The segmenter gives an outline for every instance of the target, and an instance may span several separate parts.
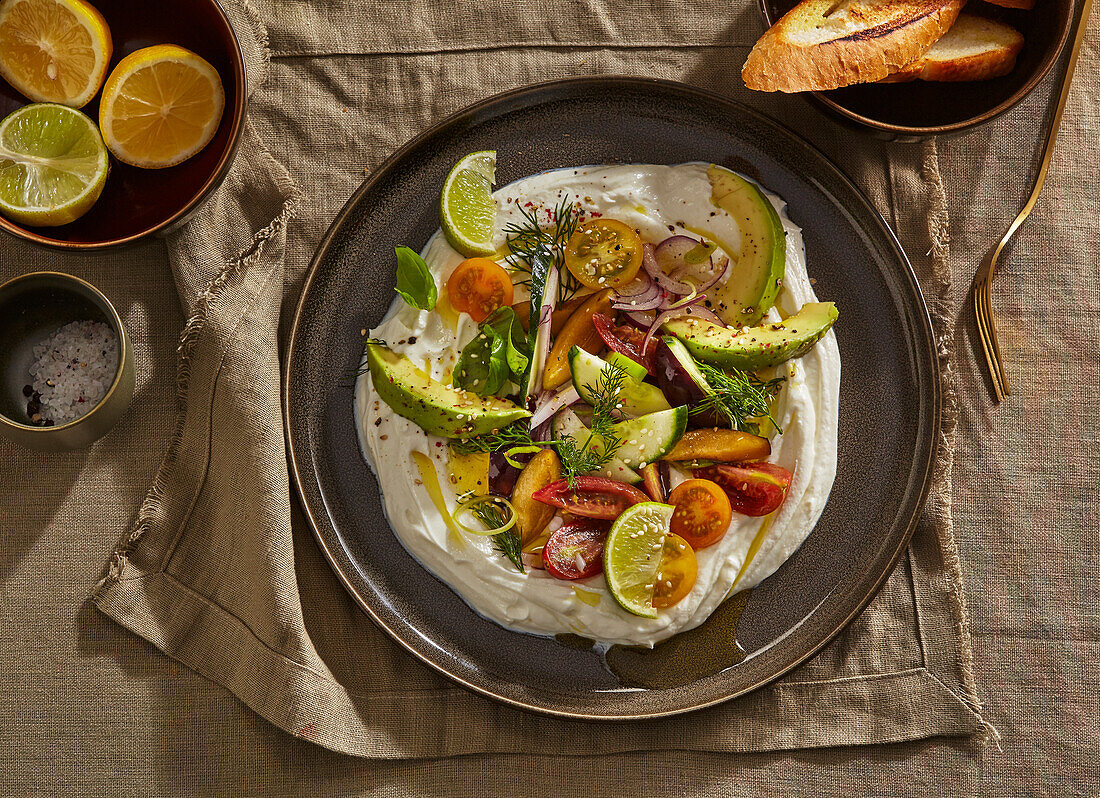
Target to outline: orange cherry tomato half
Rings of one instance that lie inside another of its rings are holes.
[[[565,252],[565,266],[582,284],[595,289],[621,287],[634,279],[642,265],[643,253],[642,240],[636,231],[624,223],[610,218],[598,218],[585,223],[574,232],[567,244]]]
[[[696,549],[707,547],[719,541],[727,532],[732,519],[732,510],[730,501],[723,489],[715,482],[705,479],[689,479],[677,486],[670,494],[668,502],[676,507],[672,516],[670,528],[672,532],[684,538]]]
[[[749,516],[763,516],[775,511],[786,497],[793,475],[786,468],[766,462],[735,465],[721,464],[694,470],[693,477],[714,480],[724,490],[734,511]]]
[[[477,322],[483,321],[499,307],[513,304],[513,283],[507,271],[495,262],[487,258],[476,257],[465,260],[455,269],[447,282],[447,291],[451,304],[457,311],[466,312]]]
[[[664,549],[654,585],[653,605],[657,610],[673,606],[678,603],[689,594],[696,581],[698,568],[695,552],[689,543],[677,534],[670,533],[665,536]]]

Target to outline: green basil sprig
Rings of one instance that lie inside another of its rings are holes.
[[[455,367],[452,380],[455,387],[485,396],[497,394],[509,379],[519,384],[528,366],[527,343],[526,336],[512,308],[507,306],[499,308],[480,324],[478,333],[461,352]]]
[[[411,307],[429,311],[434,309],[438,297],[436,284],[425,261],[414,251],[407,247],[402,246],[395,249],[398,264],[395,289]]]

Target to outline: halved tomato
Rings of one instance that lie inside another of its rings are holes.
[[[550,535],[542,551],[543,564],[548,572],[559,579],[570,580],[582,579],[601,573],[603,569],[603,556],[604,546],[611,522],[604,520],[581,518],[564,524]]]
[[[693,470],[693,476],[714,481],[724,490],[734,511],[749,516],[763,516],[775,511],[785,498],[792,479],[792,473],[783,467],[768,463],[745,463],[737,466],[721,464]]]
[[[551,483],[533,494],[534,499],[581,517],[612,520],[618,517],[625,509],[638,503],[651,501],[642,491],[627,484],[600,476],[577,476],[571,488],[566,478]]]
[[[586,222],[574,232],[567,244],[565,252],[565,265],[578,281],[587,286],[596,289],[620,287],[632,281],[642,266],[643,253],[642,240],[636,231],[624,223],[610,218],[598,218]]]
[[[705,479],[688,479],[671,491],[668,502],[676,507],[670,523],[670,530],[685,539],[696,549],[707,547],[719,541],[727,533],[732,517],[731,503],[724,490],[715,482]]]
[[[487,258],[474,257],[463,261],[453,272],[447,282],[447,291],[451,304],[457,311],[466,312],[477,322],[483,321],[499,307],[513,304],[513,286],[511,278],[507,271],[495,262]]]
[[[670,607],[678,603],[687,596],[696,582],[698,565],[694,550],[688,542],[677,534],[670,533],[665,536],[664,548],[654,584],[653,607],[659,609]]]
[[[658,341],[656,337],[651,339],[649,345],[643,353],[642,346],[645,340],[645,333],[628,325],[616,325],[610,317],[597,313],[592,316],[592,324],[608,349],[618,352],[645,367],[648,373],[652,375],[656,373],[655,362]]]

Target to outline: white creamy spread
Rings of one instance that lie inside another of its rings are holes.
[[[477,612],[510,629],[544,635],[574,633],[603,642],[649,646],[701,623],[733,592],[751,588],[773,573],[801,545],[822,512],[835,478],[840,368],[839,353],[832,330],[803,357],[779,366],[778,376],[785,376],[775,417],[783,433],[772,438],[772,461],[794,473],[788,495],[776,514],[763,518],[737,516],[722,541],[697,551],[698,578],[688,597],[651,620],[621,610],[607,589],[603,574],[570,583],[529,567],[524,575],[495,550],[489,538],[452,533],[431,499],[410,452],[419,451],[431,457],[449,509],[453,510],[457,499],[449,488],[448,443],[391,411],[372,389],[369,372],[358,379],[355,394],[357,423],[363,451],[379,480],[388,519],[402,545],[425,567],[448,584]],[[500,229],[523,220],[517,208],[554,208],[563,195],[577,198],[584,210],[616,218],[639,230],[644,239],[656,243],[673,234],[703,234],[735,253],[740,250],[740,232],[735,221],[712,204],[706,164],[691,163],[674,166],[643,165],[567,168],[525,178],[496,191]],[[452,330],[439,312],[418,311],[397,298],[383,322],[369,334],[382,339],[438,379],[448,381],[457,356],[476,331],[476,324],[464,313]],[[801,230],[786,217],[784,202],[769,193],[788,233],[785,278],[776,303],[783,316],[794,314],[804,303],[817,301],[806,271]],[[448,276],[463,259],[437,231],[422,253],[442,293]],[[768,318],[780,318],[774,308]]]

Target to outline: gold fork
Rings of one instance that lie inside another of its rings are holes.
[[[997,338],[991,299],[991,289],[998,258],[1005,247],[1033,209],[1043,187],[1052,157],[1076,64],[1087,26],[1093,0],[1085,0],[1077,27],[1070,57],[1053,119],[1044,147],[1040,169],[1031,193],[1023,207],[1000,240],[983,261],[973,280],[972,289],[972,298],[980,338],[992,382],[995,399],[999,403],[1012,393],[1005,374]]]

